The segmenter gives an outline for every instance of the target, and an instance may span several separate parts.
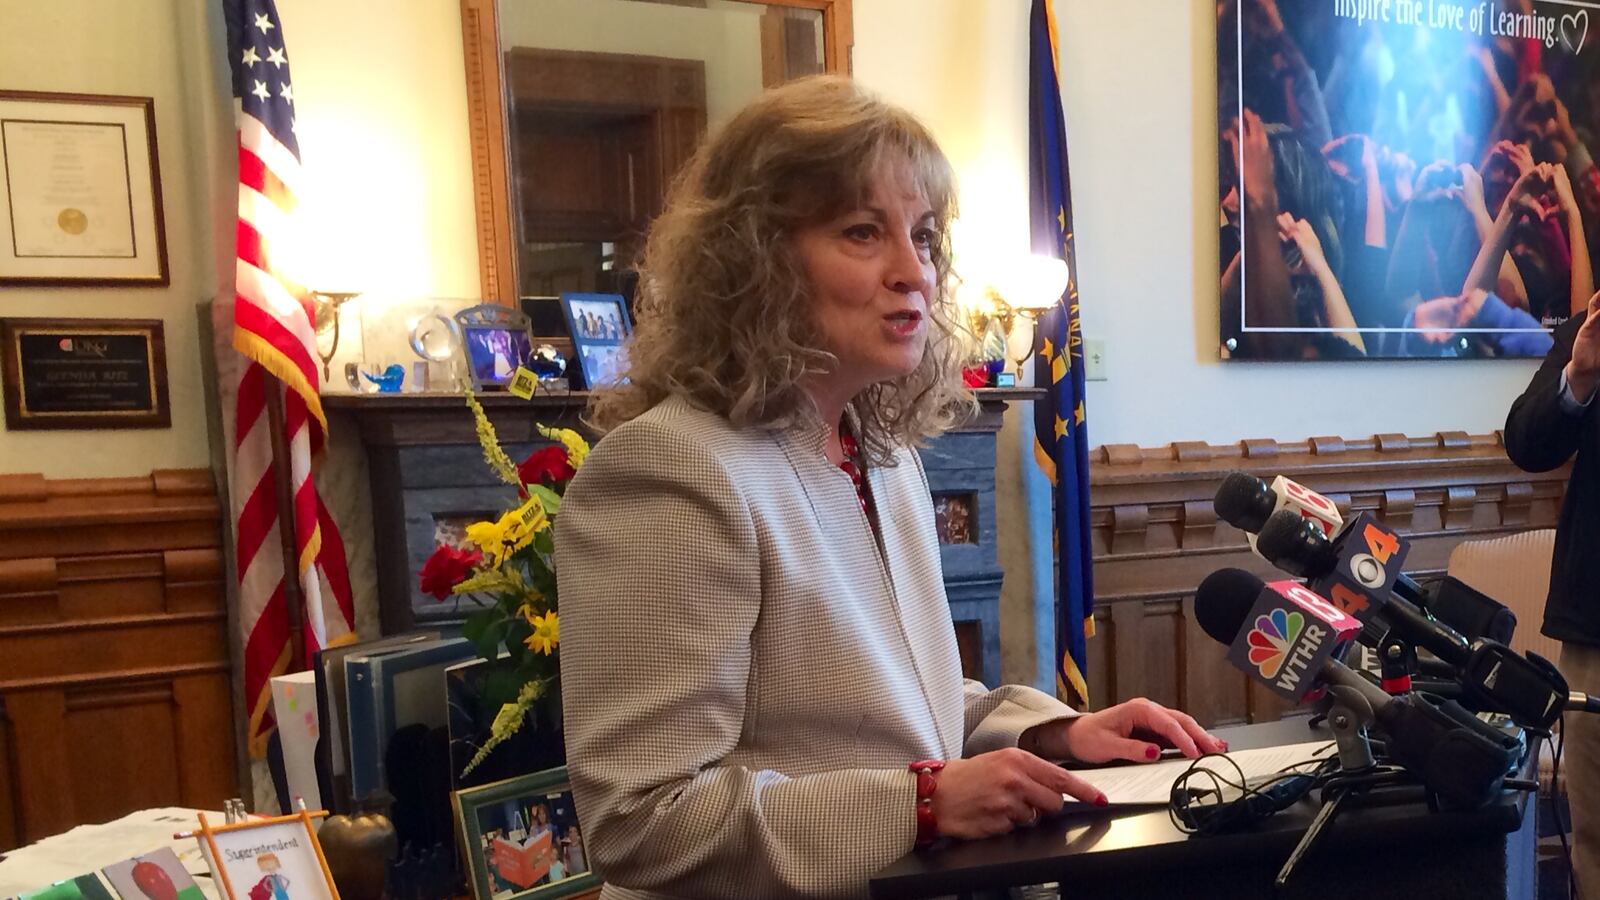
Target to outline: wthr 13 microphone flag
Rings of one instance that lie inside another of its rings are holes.
[[[1066,140],[1060,85],[1055,20],[1051,0],[1033,0],[1030,18],[1029,190],[1032,252],[1065,259],[1070,277],[1064,302],[1053,306],[1039,318],[1036,336],[1035,385],[1047,389],[1048,398],[1035,404],[1035,451],[1039,465],[1054,486],[1054,529],[1058,568],[1056,639],[1058,691],[1081,706],[1089,702],[1086,672],[1087,639],[1093,635],[1093,593],[1087,439],[1085,425],[1085,373],[1078,299]]]

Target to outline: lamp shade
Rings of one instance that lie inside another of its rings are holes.
[[[1060,301],[1068,286],[1070,269],[1064,259],[1042,255],[1031,255],[1020,260],[996,280],[997,291],[1012,308],[1020,310],[1038,311],[1050,308]]]

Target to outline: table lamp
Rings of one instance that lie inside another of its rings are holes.
[[[331,377],[331,361],[337,351],[340,338],[339,309],[344,303],[361,294],[355,291],[322,291],[314,290],[310,293],[313,299],[314,325],[315,332],[319,339],[317,343],[317,353],[323,364],[323,381],[325,385]],[[320,336],[331,331],[332,338],[330,347],[325,354],[322,349]]]
[[[1016,327],[1020,318],[1027,320],[1030,326],[1020,354],[1011,358],[1016,367],[1015,379],[1020,380],[1023,366],[1032,351],[1033,333],[1038,317],[1061,301],[1068,287],[1070,272],[1064,259],[1036,254],[1022,259],[994,278],[989,292],[997,311],[996,315],[1007,334],[1008,355],[1022,336]]]

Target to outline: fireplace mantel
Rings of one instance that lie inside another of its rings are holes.
[[[358,424],[363,442],[369,446],[417,446],[444,443],[476,443],[473,425],[460,392],[424,392],[420,393],[364,394],[332,393],[323,395],[323,405],[328,412],[352,416]],[[588,391],[541,392],[526,400],[501,392],[478,394],[478,400],[487,411],[502,439],[509,442],[540,441],[533,424],[537,423],[584,429],[579,419],[592,393]],[[958,432],[996,431],[1007,403],[1044,398],[1045,390],[1034,388],[991,388],[974,391],[981,409],[977,416],[954,430]]]

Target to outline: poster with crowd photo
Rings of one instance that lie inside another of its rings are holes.
[[[1600,216],[1600,47],[1600,5],[1572,0],[1218,0],[1221,350],[1224,359],[1541,358],[1551,345],[1550,331],[1589,303],[1595,289]]]

